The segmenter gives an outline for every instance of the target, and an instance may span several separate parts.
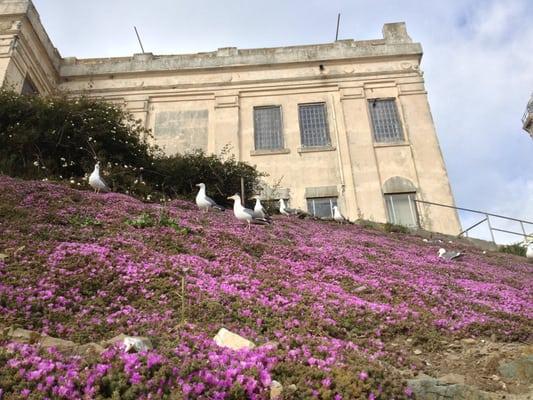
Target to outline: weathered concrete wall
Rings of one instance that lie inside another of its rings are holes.
[[[454,205],[454,203],[429,108],[419,65],[422,54],[421,46],[408,36],[403,23],[385,25],[382,39],[363,41],[344,40],[326,44],[259,49],[223,48],[213,52],[181,55],[155,56],[150,53],[118,58],[94,59],[61,58],[50,42],[31,3],[21,0],[8,0],[0,6],[0,74],[20,83],[29,75],[42,94],[58,88],[75,96],[81,94],[105,98],[124,107],[154,132],[156,142],[170,154],[200,149],[213,154],[229,147],[238,159],[255,165],[269,175],[267,179],[270,185],[278,184],[283,197],[289,196],[292,206],[306,209],[306,195],[326,194],[337,197],[342,212],[351,219],[362,218],[383,222],[387,220],[383,186],[389,178],[401,177],[412,183],[418,199]],[[401,143],[386,144],[375,143],[369,113],[369,99],[395,98],[405,138]],[[255,150],[253,112],[254,106],[281,106],[284,148],[272,151]],[[319,148],[302,148],[298,111],[298,104],[325,103],[331,146]],[[421,208],[424,228],[454,234],[460,230],[457,214],[448,210]],[[13,47],[14,40],[19,42],[19,47]]]
[[[16,90],[21,90],[24,80],[29,79],[40,94],[50,93],[57,89],[59,77],[58,73],[61,57],[50,41],[40,21],[39,16],[32,3],[26,0],[1,0],[0,5],[0,57],[3,61],[0,65],[0,77],[4,76],[1,84],[12,86]]]

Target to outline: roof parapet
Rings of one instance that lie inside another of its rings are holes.
[[[412,43],[412,38],[408,35],[405,22],[398,22],[394,23],[388,23],[384,24],[382,31],[383,37],[387,43]]]

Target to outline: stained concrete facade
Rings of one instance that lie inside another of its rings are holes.
[[[392,195],[409,193],[409,205],[417,208],[417,223],[425,229],[456,235],[461,229],[455,210],[413,203],[412,199],[455,205],[430,110],[420,65],[423,47],[410,39],[404,23],[384,24],[383,38],[363,41],[344,40],[325,44],[259,49],[221,48],[214,52],[180,55],[135,54],[131,57],[92,59],[63,58],[51,43],[33,5],[28,0],[1,0],[0,5],[0,82],[17,90],[45,94],[60,90],[75,96],[82,95],[102,97],[126,108],[152,130],[158,143],[170,153],[200,149],[216,154],[228,145],[238,159],[253,164],[268,174],[267,183],[277,188],[271,196],[288,198],[292,207],[308,208],[310,198],[334,198],[345,216],[351,219],[367,219],[379,222],[394,221]],[[257,150],[254,138],[254,110],[263,106],[275,106],[280,108],[282,148]],[[327,146],[306,146],[302,144],[300,105],[321,104],[324,110],[329,138]],[[376,140],[372,118],[374,102],[383,99],[393,103],[402,134],[401,140],[382,142]]]

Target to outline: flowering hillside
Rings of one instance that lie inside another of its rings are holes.
[[[0,337],[0,391],[0,398],[84,398],[269,399],[272,379],[283,384],[283,399],[383,399],[411,397],[411,391],[405,380],[421,371],[431,373],[432,363],[423,361],[438,355],[449,344],[466,338],[496,342],[531,342],[533,283],[530,264],[523,258],[496,253],[482,254],[481,250],[461,244],[465,257],[452,263],[437,258],[438,243],[425,242],[419,237],[396,233],[389,234],[355,225],[342,225],[276,216],[272,226],[252,226],[250,233],[231,213],[200,213],[192,203],[177,200],[168,205],[146,204],[122,194],[94,194],[44,182],[27,182],[0,176],[0,332],[11,325],[82,344],[107,340],[121,333],[150,337],[155,349],[139,353],[127,353],[113,345],[100,354],[80,356]],[[255,349],[235,351],[215,345],[212,338],[222,326],[256,343]],[[184,310],[180,296],[183,275],[186,283]]]

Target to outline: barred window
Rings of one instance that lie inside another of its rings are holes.
[[[414,202],[417,193],[403,193],[401,194],[385,194],[385,199],[387,207],[388,217],[388,221],[393,224],[402,225],[408,227],[418,227],[418,220],[416,206]]]
[[[311,104],[299,105],[299,118],[302,148],[303,147],[329,146],[331,144],[329,134],[327,121],[326,108],[324,103],[318,103],[316,104]]]
[[[320,198],[307,198],[307,204],[308,212],[314,216],[318,217],[333,218],[333,207],[337,205],[337,197],[322,197]]]
[[[277,106],[270,106],[266,107],[254,107],[254,127],[255,149],[258,150],[282,149],[284,145],[282,131],[281,107]]]
[[[404,140],[402,129],[397,110],[395,100],[393,99],[387,99],[383,100],[370,100],[369,105],[374,135],[374,140],[377,142],[396,142]]]

